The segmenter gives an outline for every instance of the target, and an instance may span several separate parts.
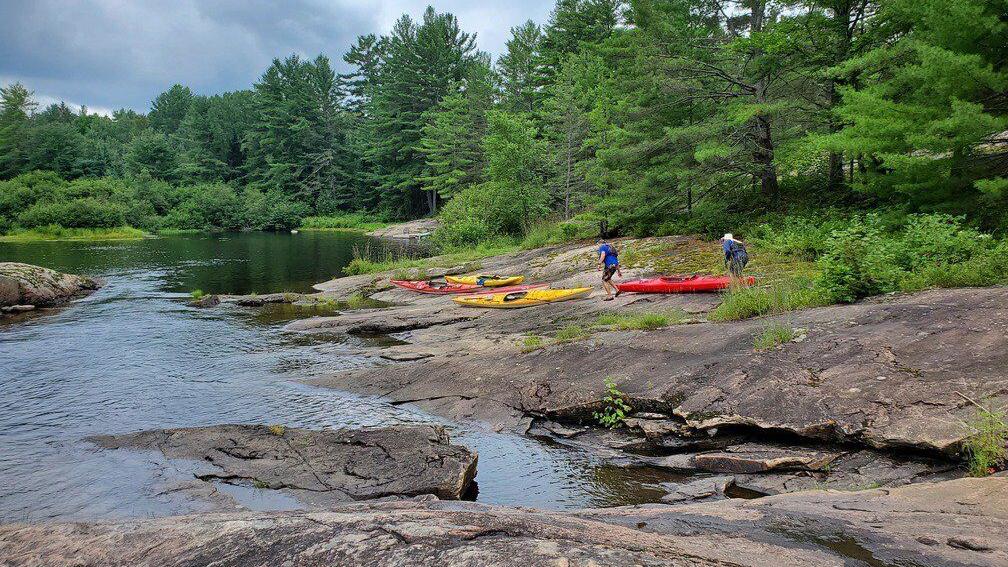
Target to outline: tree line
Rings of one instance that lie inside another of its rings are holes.
[[[418,20],[403,14],[387,35],[361,35],[342,57],[352,70],[339,75],[327,57],[275,59],[251,89],[206,96],[177,84],[155,98],[147,115],[122,109],[107,117],[57,104],[38,110],[27,87],[16,83],[0,90],[0,225],[0,230],[37,223],[121,223],[146,228],[278,228],[296,226],[304,216],[366,211],[390,220],[441,214],[443,241],[457,244],[506,235],[520,236],[541,222],[604,218],[626,232],[716,231],[745,218],[812,207],[891,208],[907,212],[935,211],[962,215],[989,230],[1007,229],[1008,151],[1008,0],[558,0],[547,22],[514,26],[505,50],[495,61],[453,15],[428,8]]]

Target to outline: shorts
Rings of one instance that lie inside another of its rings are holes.
[[[619,268],[618,264],[604,267],[602,278],[602,281],[606,282],[610,282],[613,276]]]

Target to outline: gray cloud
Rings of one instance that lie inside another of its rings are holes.
[[[275,58],[295,53],[311,57],[324,52],[339,66],[343,52],[361,33],[385,33],[403,12],[418,17],[429,2],[401,0],[358,2],[350,0],[286,0],[280,3],[263,0],[178,0],[170,3],[156,0],[94,0],[87,2],[52,0],[0,1],[0,84],[20,81],[36,92],[39,101],[63,100],[97,109],[126,107],[146,111],[152,98],[176,82],[206,94],[249,87]],[[480,48],[495,54],[502,52],[511,27],[529,19],[544,22],[553,3],[524,0],[503,4],[449,0],[433,3],[438,11],[449,11],[458,16],[464,29],[478,34]]]

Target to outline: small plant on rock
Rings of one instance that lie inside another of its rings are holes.
[[[190,294],[193,300],[198,300],[204,297],[205,293],[200,289],[194,289]]]
[[[593,412],[593,417],[603,426],[612,429],[618,428],[623,425],[632,408],[626,401],[626,395],[618,389],[616,383],[610,378],[605,378],[606,396],[602,399],[603,405],[600,411]]]
[[[556,332],[556,340],[559,342],[571,342],[587,338],[589,334],[586,330],[579,325],[571,324]]]
[[[970,475],[976,477],[984,477],[994,473],[1008,463],[1008,427],[1005,421],[1005,412],[988,407],[977,406],[977,411],[974,418],[967,424],[976,432],[966,440],[964,448],[967,455]]]
[[[273,424],[268,426],[269,431],[274,435],[282,437],[285,433],[286,429],[284,425],[277,424]]]
[[[544,345],[542,337],[535,335],[529,335],[524,338],[520,345],[522,352],[527,353],[537,350],[543,347]]]
[[[794,338],[795,334],[794,330],[790,327],[776,322],[771,322],[763,329],[762,333],[754,337],[754,349],[757,351],[763,351],[771,349],[779,345],[789,342]]]

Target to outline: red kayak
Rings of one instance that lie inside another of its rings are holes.
[[[650,293],[684,293],[707,292],[722,290],[728,288],[731,284],[731,278],[727,276],[686,275],[677,275],[673,276],[663,276],[655,278],[629,281],[616,284],[617,289],[623,292]],[[756,282],[754,277],[750,276],[742,279],[741,284],[746,285],[752,285]]]
[[[520,291],[544,287],[549,284],[532,284],[497,287],[490,288],[474,284],[437,283],[423,280],[417,281],[390,280],[392,284],[404,289],[421,293],[436,294],[505,293]]]

